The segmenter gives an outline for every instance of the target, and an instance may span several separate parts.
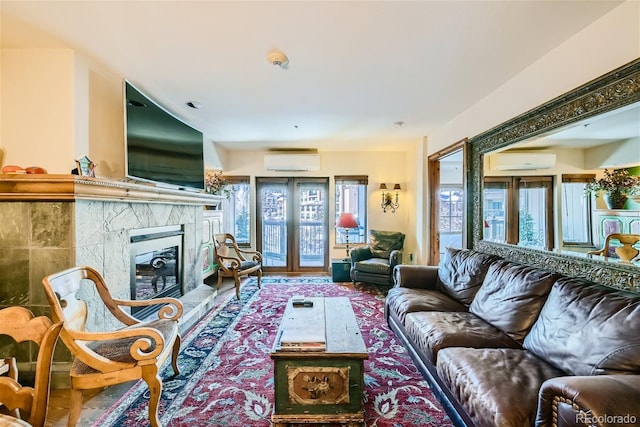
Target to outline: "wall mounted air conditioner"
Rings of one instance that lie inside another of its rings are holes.
[[[503,152],[490,155],[490,168],[493,170],[499,170],[503,171],[510,170],[521,170],[544,169],[552,168],[556,162],[556,154],[552,153],[520,152]]]
[[[272,154],[265,154],[264,161],[265,169],[269,171],[283,171],[290,172],[313,171],[320,171],[320,158],[319,154],[311,153],[274,153]]]

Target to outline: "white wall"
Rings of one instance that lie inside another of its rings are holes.
[[[413,188],[416,184],[408,182],[407,152],[320,152],[320,172],[298,172],[292,173],[268,171],[264,168],[264,151],[227,151],[224,173],[229,176],[238,175],[251,176],[251,183],[255,184],[255,177],[271,177],[275,176],[298,177],[329,177],[329,217],[330,239],[330,258],[344,257],[344,249],[335,249],[334,219],[335,215],[335,183],[333,179],[334,175],[365,175],[369,176],[368,209],[367,225],[369,229],[400,231],[406,234],[414,234],[408,225],[409,217],[415,217],[416,207],[412,191],[404,191],[406,187]],[[381,197],[378,187],[381,182],[391,185],[399,183],[403,189],[399,196],[399,209],[394,213],[384,213],[380,207]],[[415,243],[411,246],[411,238],[405,248],[405,252],[415,251]],[[254,212],[256,203],[254,194],[251,203]],[[252,229],[252,242],[255,242],[255,229]]]
[[[1,138],[4,155],[3,165],[14,164],[24,167],[33,166],[43,166],[50,173],[69,173],[74,166],[74,146],[77,139],[75,93],[75,59],[73,51],[69,49],[3,49],[1,53],[2,57],[2,115],[0,125]]]

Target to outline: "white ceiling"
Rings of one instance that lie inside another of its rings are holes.
[[[533,1],[254,1],[0,1],[2,48],[67,46],[107,66],[203,132],[207,138],[229,149],[316,148],[320,150],[401,149],[418,141],[490,93],[558,45],[618,5],[620,1],[537,0]],[[267,52],[278,48],[290,58],[287,70],[275,67],[267,61]],[[203,108],[194,111],[184,104],[189,101],[199,102]]]

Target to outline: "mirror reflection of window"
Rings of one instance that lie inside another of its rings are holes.
[[[580,247],[593,248],[593,241],[591,219],[591,198],[587,196],[585,192],[587,183],[596,176],[592,174],[580,174],[572,175],[564,174],[562,178],[561,196],[562,200],[562,242],[563,246],[575,246]]]
[[[483,200],[484,222],[484,239],[497,242],[502,242],[540,249],[551,249],[553,242],[553,176],[503,176],[501,177],[486,177],[484,181]]]
[[[539,183],[521,182],[518,195],[519,205],[519,222],[518,245],[535,248],[545,248],[550,246],[547,240],[547,230],[551,227],[547,220],[546,212],[548,204],[553,203],[549,200],[546,188]]]
[[[507,241],[506,230],[506,217],[508,209],[508,182],[486,182],[483,197],[484,239],[486,240],[503,243]]]

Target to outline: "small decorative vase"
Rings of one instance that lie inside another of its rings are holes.
[[[604,192],[604,200],[606,204],[609,209],[623,209],[625,204],[627,200],[627,195],[617,191],[612,192]]]

